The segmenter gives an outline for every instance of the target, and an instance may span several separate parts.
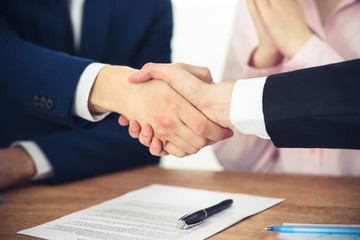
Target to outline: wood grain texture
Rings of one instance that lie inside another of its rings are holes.
[[[285,222],[292,223],[348,224],[360,224],[360,178],[323,177],[317,176],[269,174],[242,172],[220,172],[164,169],[157,167],[145,167],[69,183],[55,186],[50,186],[38,184],[33,184],[21,186],[0,192],[3,200],[0,204],[0,239],[8,240],[17,239],[38,239],[16,234],[17,231],[36,226],[88,207],[119,196],[126,193],[155,183],[169,185],[235,193],[241,193],[286,199],[284,202],[254,216],[250,217],[215,235],[209,239],[262,239],[273,238],[277,234],[264,231],[265,227],[276,225],[281,225]]]

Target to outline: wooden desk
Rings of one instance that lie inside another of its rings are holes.
[[[48,186],[36,184],[15,188],[0,192],[3,200],[0,204],[0,240],[23,239],[38,239],[16,234],[17,231],[32,227],[55,219],[71,213],[119,196],[125,193],[154,183],[236,193],[243,193],[270,197],[285,198],[284,202],[256,215],[244,220],[239,223],[212,237],[211,239],[262,239],[266,236],[276,236],[276,234],[265,231],[265,227],[275,225],[281,225],[285,222],[309,223],[348,224],[360,224],[360,178],[345,178],[265,174],[238,172],[218,172],[162,169],[157,167],[147,167],[138,169],[112,174],[56,186]]]

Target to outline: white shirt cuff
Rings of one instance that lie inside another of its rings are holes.
[[[105,118],[109,113],[98,113],[94,114],[90,113],[88,106],[88,101],[91,90],[97,76],[102,67],[106,66],[106,64],[98,63],[91,63],[86,67],[84,71],[80,77],[74,96],[74,101],[73,105],[72,110],[73,115],[75,115],[87,120],[93,122],[99,121]]]
[[[230,120],[235,127],[241,132],[245,134],[249,134],[256,135],[263,138],[269,138],[269,135],[267,134],[264,119],[262,102],[263,94],[263,90],[266,79],[266,77],[261,77],[259,78],[255,78],[243,80],[238,80],[235,84],[232,95],[230,111]]]
[[[31,141],[16,141],[11,144],[11,147],[18,146],[22,146],[27,152],[31,157],[33,161],[36,168],[36,173],[31,180],[37,180],[44,179],[53,175],[53,168],[51,164],[39,146],[35,143]]]

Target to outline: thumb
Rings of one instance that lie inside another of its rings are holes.
[[[165,75],[163,70],[167,68],[170,64],[159,64],[147,63],[137,72],[128,78],[131,83],[140,83],[148,81],[152,79],[156,79],[165,80]]]
[[[169,84],[172,88],[194,105],[196,106],[199,102],[204,93],[205,88],[208,84],[193,75],[191,72],[187,71],[188,68],[184,69],[184,66],[179,64],[157,64],[149,63],[145,64],[141,70],[129,78],[130,82],[135,83],[139,83],[147,81],[151,79],[157,79],[162,80]]]
[[[133,83],[138,83],[148,81],[152,79],[157,79],[166,80],[165,78],[167,70],[171,68],[172,67],[180,67],[194,76],[199,79],[206,83],[214,83],[212,78],[211,73],[208,68],[199,66],[192,65],[184,63],[168,64],[160,64],[148,63],[143,66],[141,70],[136,73],[129,78],[129,81]]]

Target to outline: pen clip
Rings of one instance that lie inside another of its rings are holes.
[[[202,223],[204,221],[200,221],[192,224],[187,224],[185,220],[184,219],[191,214],[193,213],[188,213],[186,214],[180,218],[179,218],[177,223],[177,227],[183,229],[188,229],[193,227]]]

